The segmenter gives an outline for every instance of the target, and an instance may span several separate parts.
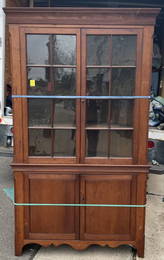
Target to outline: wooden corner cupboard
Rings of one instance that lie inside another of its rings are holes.
[[[14,104],[14,141],[15,145],[14,160],[12,166],[14,172],[15,186],[15,205],[16,240],[15,244],[16,255],[20,255],[24,246],[31,243],[36,243],[43,246],[67,244],[78,250],[82,250],[93,244],[114,247],[126,244],[136,248],[140,257],[144,257],[144,233],[147,173],[149,168],[147,161],[147,143],[149,98],[136,98],[136,96],[149,96],[152,66],[151,61],[154,24],[160,9],[153,9],[65,8],[5,8],[10,35]],[[65,206],[32,205],[28,204],[63,204]],[[96,206],[91,206],[85,204],[96,204]],[[80,203],[85,206],[75,206]],[[82,95],[84,98],[75,98]],[[73,204],[71,207],[64,204]],[[18,205],[24,203],[29,205]]]

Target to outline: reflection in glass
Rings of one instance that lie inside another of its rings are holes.
[[[113,68],[112,71],[112,84],[111,95],[116,96],[127,96],[134,95],[135,83],[135,72],[136,72],[135,68]]]
[[[52,94],[52,87],[50,83],[50,68],[41,68],[37,67],[37,68],[28,67],[28,94],[42,95],[43,94]],[[31,83],[31,80],[34,81],[32,85]]]
[[[28,101],[29,113],[29,126],[42,126],[46,127],[51,126],[52,118],[52,101],[50,100],[44,99],[44,103],[42,99],[31,99]]]
[[[41,68],[37,67],[33,68],[34,67],[28,67],[28,94],[43,95],[45,94],[50,95],[76,95],[76,69],[72,68],[48,68],[50,67],[45,68]],[[33,84],[31,84],[31,81],[33,81]]]
[[[76,101],[74,100],[65,100],[57,99],[53,102],[55,102],[54,115],[54,126],[59,125],[71,126],[75,126],[75,109]]]
[[[164,86],[164,68],[163,66],[161,73],[162,86],[163,84]]]
[[[109,69],[103,68],[91,68],[87,69],[87,95],[94,95],[96,96],[109,95]]]
[[[45,129],[29,129],[29,155],[32,156],[50,156],[51,154],[51,130]]]
[[[101,126],[106,125],[107,127],[108,123],[108,118],[109,108],[108,101],[106,100],[93,100],[91,99],[86,101],[86,122],[87,126],[92,125],[96,126],[95,127],[100,125]]]
[[[132,127],[133,123],[133,100],[112,100],[111,103],[111,127]]]
[[[136,51],[137,37],[134,35],[118,35],[116,36],[112,36],[112,65],[119,66],[135,66],[136,64]]]
[[[50,57],[49,53],[50,45],[50,35],[44,35],[38,34],[40,35],[27,35],[27,63],[30,64],[37,64],[41,65],[50,64]]]
[[[63,65],[75,65],[76,63],[76,36],[74,35],[52,35],[52,60],[52,64]]]
[[[67,156],[75,156],[75,152],[76,134],[75,136],[76,131],[74,130],[55,130],[54,150],[54,156],[60,156],[58,157]]]
[[[55,64],[61,65],[65,64],[66,65],[75,65],[76,63],[76,36],[74,35],[45,35],[37,34],[35,35],[27,35],[27,60],[28,64],[43,65],[57,65]]]
[[[108,157],[108,131],[102,130],[87,130],[86,137],[86,156],[91,157]]]
[[[110,157],[132,157],[132,131],[125,131],[119,130],[121,131],[111,131],[110,134]]]
[[[68,95],[76,95],[76,69],[72,68],[54,68],[53,71],[53,76],[52,74],[53,79],[54,91],[54,95],[63,95],[61,96]]]
[[[42,0],[40,1],[36,0],[32,0],[34,1],[33,4],[34,7],[49,7],[49,0]],[[54,1],[55,0],[53,0],[53,1]],[[29,8],[29,5],[28,6]]]
[[[108,35],[91,35],[87,36],[87,65],[110,65],[109,62],[109,46],[110,48],[109,39],[110,39]]]
[[[62,6],[62,2],[59,0],[58,5],[57,2],[58,1],[50,0],[50,7]]]

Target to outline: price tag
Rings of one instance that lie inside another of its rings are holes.
[[[36,86],[35,82],[36,84],[35,80],[30,80],[30,87],[35,87]]]

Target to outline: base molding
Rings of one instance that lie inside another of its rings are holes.
[[[89,246],[94,245],[98,245],[102,247],[103,247],[107,246],[112,248],[116,248],[123,245],[128,245],[137,250],[137,253],[139,257],[144,257],[144,245],[139,244],[138,245],[136,241],[93,241],[75,240],[31,240],[25,239],[22,245],[16,246],[16,253],[15,251],[16,256],[20,256],[22,253],[23,247],[30,244],[36,244],[44,247],[48,247],[52,245],[55,247],[58,247],[62,245],[68,245],[72,247],[74,249],[80,251],[87,249]]]

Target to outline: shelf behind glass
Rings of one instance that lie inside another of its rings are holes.
[[[120,125],[115,125],[117,124],[113,125],[113,124],[109,126],[108,124],[87,124],[86,127],[87,130],[95,130],[93,129],[98,130],[98,129],[101,130],[132,130],[135,128],[131,127],[120,127]]]
[[[34,126],[30,126],[29,129],[76,129],[76,125],[72,124],[54,124],[53,127],[47,126],[48,125],[37,126],[39,125]]]

